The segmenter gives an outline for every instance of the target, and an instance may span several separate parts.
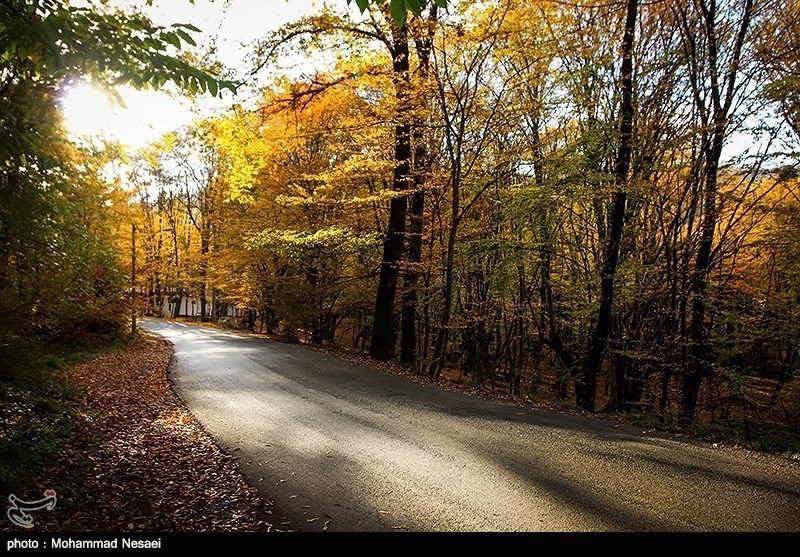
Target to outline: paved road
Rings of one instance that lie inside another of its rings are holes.
[[[800,530],[800,467],[778,458],[686,442],[600,420],[467,396],[351,364],[326,354],[290,345],[166,321],[143,320],[143,327],[170,340],[176,349],[170,372],[176,389],[191,410],[226,449],[239,458],[245,476],[276,502],[277,522],[288,521],[298,530],[394,530]]]

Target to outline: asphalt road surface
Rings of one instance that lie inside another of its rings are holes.
[[[275,501],[276,525],[305,531],[468,530],[791,530],[800,530],[800,466],[780,458],[686,441],[607,421],[464,395],[346,362],[335,356],[291,345],[195,326],[156,320],[143,320],[142,326],[174,343],[171,377],[177,391],[194,414],[230,453],[236,456],[247,479]]]

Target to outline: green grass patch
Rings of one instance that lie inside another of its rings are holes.
[[[21,340],[0,345],[0,361],[4,362],[0,375],[0,497],[6,498],[9,493],[23,492],[32,486],[36,473],[47,460],[54,457],[74,433],[77,392],[67,381],[64,371],[71,365],[85,361],[97,354],[122,349],[135,339],[122,337],[84,345],[71,345],[49,344],[35,339]]]
[[[742,446],[768,453],[781,455],[794,460],[800,460],[800,432],[794,431],[789,428],[774,424],[738,421],[722,424],[695,423],[686,433],[704,440]],[[650,429],[671,432],[684,432],[677,424],[668,420],[662,422],[655,414],[643,413],[620,413],[614,415],[626,422],[644,429]]]
[[[778,425],[741,421],[724,424],[697,424],[692,427],[691,433],[706,440],[736,444],[764,452],[775,454],[779,454],[791,459],[800,460],[800,433]]]

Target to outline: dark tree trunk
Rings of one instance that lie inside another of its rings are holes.
[[[212,213],[213,201],[211,198],[211,191],[212,183],[208,183],[201,193],[200,204],[200,208],[202,220],[199,232],[201,241],[200,259],[200,289],[201,321],[205,322],[209,320],[207,308],[207,289],[208,259],[211,246],[212,220]]]
[[[574,363],[574,358],[571,351],[564,345],[556,320],[552,283],[552,258],[554,251],[554,239],[551,226],[547,221],[548,213],[555,209],[549,204],[544,206],[543,214],[539,215],[539,229],[541,246],[539,250],[539,273],[540,277],[539,291],[540,313],[539,317],[540,327],[540,352],[543,345],[548,345],[556,355],[560,363],[555,384],[555,389],[557,397],[562,399],[567,397],[569,379],[572,374]],[[534,175],[537,185],[540,190],[545,187],[545,180],[544,157],[541,144],[539,119],[537,117],[533,124]]]
[[[306,270],[306,279],[307,283],[311,288],[310,303],[311,319],[309,324],[310,334],[309,340],[315,344],[320,344],[324,338],[324,320],[322,316],[317,288],[320,276],[319,268],[315,267],[311,267]]]
[[[207,286],[206,282],[207,274],[207,262],[206,260],[209,249],[209,244],[207,236],[204,233],[201,237],[201,251],[200,274],[200,292],[199,294],[201,309],[200,315],[202,323],[208,321],[207,308]]]
[[[410,366],[416,364],[417,354],[417,305],[418,295],[417,288],[421,258],[424,203],[424,192],[420,189],[416,189],[422,187],[422,179],[418,181],[415,176],[415,192],[411,195],[410,206],[410,217],[406,256],[409,266],[404,275],[401,321],[401,363]],[[425,147],[416,147],[415,156],[425,156]]]
[[[702,381],[710,372],[710,349],[705,324],[707,308],[707,279],[711,264],[711,255],[717,218],[716,202],[718,165],[723,143],[723,131],[714,133],[711,146],[706,152],[707,161],[703,205],[703,219],[701,225],[701,232],[691,289],[694,295],[691,305],[689,331],[688,369],[683,378],[680,421],[683,426],[687,426],[693,421],[698,397]]]
[[[711,373],[711,359],[712,353],[706,328],[706,317],[708,306],[708,276],[711,269],[714,235],[718,218],[716,199],[718,186],[717,182],[720,158],[734,103],[737,75],[743,47],[753,14],[753,0],[746,0],[738,27],[723,83],[720,83],[718,52],[719,30],[716,23],[717,9],[716,0],[712,0],[708,5],[701,3],[703,19],[703,30],[707,46],[706,54],[709,76],[711,111],[706,110],[708,105],[697,107],[711,116],[705,118],[704,123],[711,131],[703,146],[705,161],[703,201],[703,217],[701,222],[700,239],[691,286],[693,294],[688,335],[689,341],[687,368],[683,378],[683,390],[681,402],[680,421],[683,426],[689,426],[694,420],[697,401],[703,379]]]
[[[184,290],[180,289],[176,300],[176,304],[173,311],[173,316],[172,314],[173,319],[180,317],[180,312],[183,300],[183,291]]]
[[[163,242],[162,237],[163,219],[159,211],[158,224],[158,230],[156,234],[157,239],[156,243],[155,266],[154,264],[155,273],[155,294],[156,304],[158,308],[158,316],[162,318],[164,310],[163,307],[164,302],[164,298],[162,290],[161,273],[161,269],[163,254]]]
[[[395,164],[392,189],[399,194],[392,198],[388,226],[383,248],[383,254],[377,291],[370,351],[372,357],[383,361],[390,357],[394,345],[393,312],[397,288],[398,264],[404,252],[404,239],[407,202],[407,196],[401,193],[409,188],[411,150],[410,141],[410,128],[407,111],[409,100],[408,82],[409,60],[409,51],[406,27],[398,28],[393,25],[393,69],[396,95],[399,105],[398,123],[395,127]]]
[[[431,361],[428,370],[429,375],[438,378],[444,365],[445,352],[449,337],[449,326],[452,308],[452,295],[454,283],[454,274],[453,269],[455,248],[457,237],[457,224],[460,207],[459,202],[459,185],[454,182],[451,215],[451,223],[448,235],[447,250],[445,265],[445,273],[443,289],[443,306],[440,326],[435,339]]]
[[[600,304],[594,329],[589,341],[587,364],[583,377],[576,381],[576,399],[580,407],[593,412],[595,403],[597,377],[609,339],[614,293],[614,282],[619,258],[620,246],[625,216],[627,196],[624,190],[631,164],[634,108],[633,103],[633,55],[638,4],[638,0],[627,0],[625,27],[622,44],[620,127],[620,136],[615,165],[615,181],[616,191],[613,196],[610,227],[601,269]]]
[[[410,199],[409,210],[409,228],[407,236],[406,255],[408,266],[404,274],[401,320],[401,343],[400,358],[402,363],[408,366],[414,365],[417,360],[417,307],[418,295],[417,286],[419,279],[419,265],[421,261],[425,198],[424,185],[430,170],[430,164],[424,128],[424,117],[426,105],[425,87],[427,86],[433,32],[437,19],[437,6],[433,4],[425,24],[414,38],[419,64],[418,69],[419,85],[424,90],[416,92],[415,101],[418,105],[416,109],[419,115],[415,118],[412,135],[414,144],[413,159],[413,192]]]

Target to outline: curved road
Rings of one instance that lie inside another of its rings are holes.
[[[246,478],[275,501],[276,523],[302,530],[605,530],[800,530],[800,467],[783,459],[678,440],[606,421],[463,395],[348,363],[334,356],[286,344],[172,322],[143,319],[142,327],[171,341],[175,350],[170,372],[177,391],[197,417],[226,450],[237,456]]]

